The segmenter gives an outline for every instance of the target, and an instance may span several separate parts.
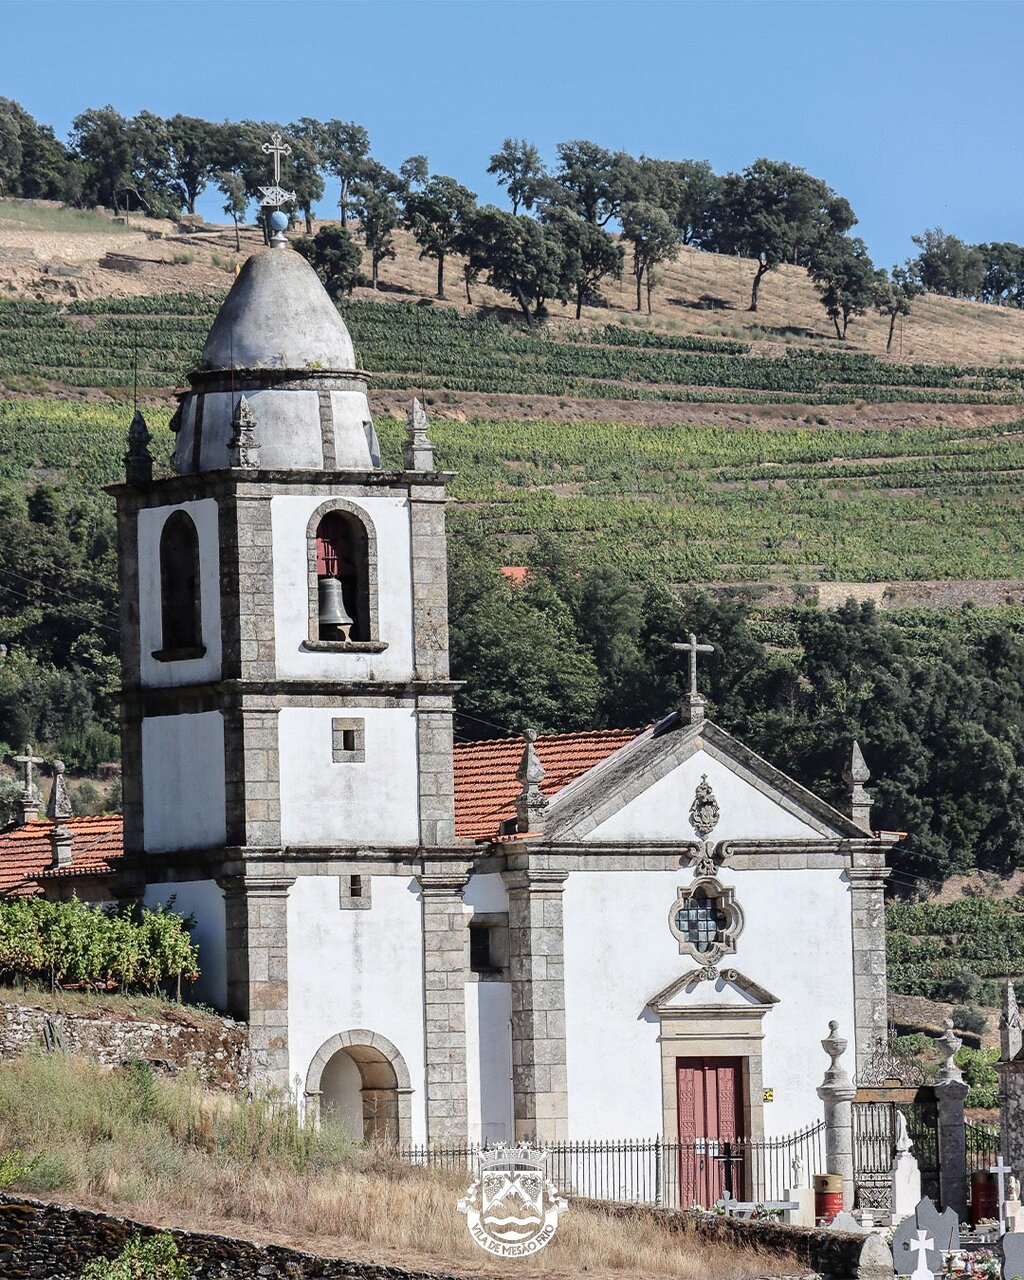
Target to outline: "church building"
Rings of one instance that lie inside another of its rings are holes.
[[[366,386],[347,328],[310,266],[281,237],[246,262],[218,314],[175,418],[174,476],[154,481],[142,419],[130,434],[126,484],[118,486],[123,667],[124,851],[116,863],[118,892],[194,914],[203,976],[199,997],[248,1021],[261,1080],[341,1118],[356,1135],[406,1143],[653,1138],[714,1141],[782,1135],[821,1118],[822,1038],[834,1018],[861,1065],[887,1027],[882,889],[891,834],[871,832],[864,760],[854,750],[848,815],[820,800],[705,718],[696,666],[702,646],[689,637],[690,693],[649,728],[452,745],[454,684],[448,666],[444,473],[436,468],[425,413],[413,402],[401,470],[382,467]]]

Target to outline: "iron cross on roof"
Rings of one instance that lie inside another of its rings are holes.
[[[689,633],[687,643],[675,643],[670,647],[689,654],[689,690],[682,700],[680,708],[681,721],[685,724],[698,724],[704,719],[704,700],[698,692],[697,683],[697,654],[702,653],[710,653],[714,651],[714,646],[710,644],[699,644],[694,633]]]
[[[273,156],[274,170],[274,184],[268,188],[259,187],[262,198],[261,202],[263,206],[279,208],[282,204],[295,200],[295,193],[280,188],[281,158],[292,154],[292,149],[279,132],[275,131],[268,142],[262,144],[262,151]]]
[[[26,794],[31,794],[34,788],[33,777],[33,767],[44,764],[44,759],[33,755],[31,746],[26,744],[22,755],[13,757],[13,762],[23,766],[24,780],[23,789]]]

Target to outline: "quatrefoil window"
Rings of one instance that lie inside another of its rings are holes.
[[[723,955],[735,953],[735,941],[742,928],[743,920],[742,912],[734,900],[733,887],[724,887],[713,877],[701,877],[687,887],[680,888],[669,918],[670,929],[678,941],[680,954],[690,955],[705,964],[715,964]]]

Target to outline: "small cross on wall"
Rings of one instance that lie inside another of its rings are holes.
[[[681,705],[680,712],[683,723],[690,724],[698,723],[704,719],[704,700],[698,692],[697,683],[697,654],[714,652],[715,645],[698,643],[696,635],[690,632],[686,643],[673,643],[671,647],[676,650],[687,653],[689,658],[689,690]]]
[[[34,766],[39,766],[45,763],[43,758],[33,756],[31,745],[26,745],[23,750],[23,754],[13,757],[13,762],[22,766],[24,775],[23,789],[26,794],[31,795],[34,789],[33,774]]]

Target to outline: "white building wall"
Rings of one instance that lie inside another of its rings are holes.
[[[564,893],[565,980],[569,1130],[571,1139],[649,1137],[663,1130],[659,1021],[645,1006],[652,997],[698,964],[680,953],[667,921],[679,887],[691,882],[692,871],[571,872]],[[718,876],[723,885],[733,885],[746,921],[734,954],[721,962],[769,990],[780,1002],[764,1016],[763,1084],[774,1089],[774,1102],[764,1105],[765,1135],[782,1135],[820,1118],[822,1106],[815,1093],[828,1062],[819,1045],[832,1018],[850,1038],[849,1060],[853,1060],[853,980],[851,907],[843,870],[731,871],[725,865]]]
[[[200,976],[193,988],[194,999],[220,1010],[227,1008],[227,967],[224,893],[214,880],[149,884],[145,889],[144,903],[148,908],[160,904],[183,916],[195,916],[195,925],[191,932],[192,941],[199,947]]]
[[[276,495],[271,502],[272,530],[274,553],[274,586],[277,675],[283,679],[368,680],[409,679],[413,673],[411,563],[409,502],[405,497],[365,497],[345,499],[365,512],[376,536],[378,567],[378,611],[380,639],[389,645],[383,653],[310,652],[302,646],[308,638],[309,618],[308,560],[306,534],[309,520],[324,498],[316,496]]]
[[[295,882],[288,895],[289,979],[289,1043],[291,1079],[301,1094],[313,1056],[329,1038],[344,1031],[364,1029],[379,1033],[392,1042],[405,1060],[412,1082],[412,1141],[425,1142],[424,1063],[424,1024],[422,911],[417,882],[410,876],[372,876],[371,887],[372,905],[369,910],[339,908],[339,878],[330,876],[301,876]]]
[[[224,845],[226,836],[224,736],[223,716],[219,711],[143,718],[142,725],[142,760],[144,848],[148,852],[162,852]]]
[[[287,844],[342,845],[373,844],[410,845],[419,841],[417,725],[415,712],[412,708],[346,707],[340,708],[283,708],[278,717],[282,841]],[[365,759],[359,763],[333,761],[332,719],[362,719],[365,727]]]
[[[138,540],[141,677],[143,685],[160,687],[177,686],[218,679],[221,673],[222,655],[218,508],[215,499],[207,498],[166,507],[143,509],[138,513]],[[184,510],[195,523],[199,542],[202,637],[206,650],[204,657],[175,662],[163,662],[153,659],[152,653],[163,648],[162,630],[159,549],[162,530],[168,517],[177,510]]]
[[[736,774],[726,765],[703,751],[699,751],[625,805],[587,836],[588,840],[615,841],[675,840],[692,836],[686,819],[702,776],[706,775],[721,809],[721,818],[713,833],[714,840],[753,838],[764,839],[786,838],[801,839],[821,838],[820,833]]]
[[[486,980],[469,982],[466,987],[467,1079],[470,1140],[487,1142],[510,1141],[514,1139],[512,1084],[511,1017],[511,985],[507,982]],[[471,876],[464,892],[464,902],[472,912],[483,914],[502,913],[508,910],[507,891],[501,873],[484,873]]]

